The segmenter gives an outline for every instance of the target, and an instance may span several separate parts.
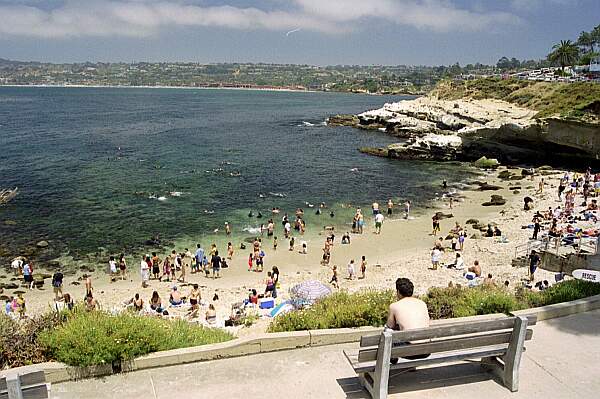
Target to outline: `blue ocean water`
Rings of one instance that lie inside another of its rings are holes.
[[[368,132],[345,127],[328,127],[323,123],[330,114],[356,113],[404,98],[333,93],[311,93],[260,91],[113,88],[19,88],[1,87],[0,95],[0,188],[19,187],[19,196],[8,205],[0,208],[0,241],[11,250],[48,238],[55,250],[79,257],[105,248],[109,251],[133,251],[157,233],[165,241],[226,240],[222,226],[226,220],[233,226],[235,241],[251,235],[247,230],[267,222],[272,206],[292,215],[297,207],[305,208],[309,232],[327,224],[345,225],[353,212],[346,204],[367,206],[374,200],[384,203],[389,199],[411,199],[417,207],[432,198],[441,180],[455,181],[464,177],[465,170],[459,165],[396,161],[363,155],[356,150],[362,146],[381,146],[398,141],[380,132]],[[328,211],[317,217],[307,204],[328,203]],[[264,214],[262,219],[247,217],[250,210]]]

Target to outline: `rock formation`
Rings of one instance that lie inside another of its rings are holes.
[[[441,100],[427,96],[412,100],[385,104],[382,108],[355,115],[338,115],[329,119],[329,125],[352,126],[363,129],[378,129],[394,136],[407,139],[404,143],[393,144],[384,149],[360,148],[362,152],[380,156],[402,159],[416,159],[446,161],[454,160],[465,161],[474,161],[484,156],[496,159],[504,163],[554,164],[577,163],[598,164],[600,157],[600,125],[556,117],[537,119],[536,112],[504,101],[488,99]]]

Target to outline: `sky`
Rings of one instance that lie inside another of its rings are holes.
[[[590,30],[600,23],[600,0],[4,0],[0,0],[0,58],[28,61],[61,62],[111,62],[168,61],[212,63],[223,62],[255,62],[324,65],[447,65],[459,62],[463,65],[477,62],[493,64],[502,56],[530,59],[544,58],[554,44],[562,39],[576,39],[582,30]]]

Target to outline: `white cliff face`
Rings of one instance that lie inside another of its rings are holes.
[[[455,100],[451,101],[439,100],[429,97],[422,97],[414,100],[391,103],[386,103],[382,108],[365,112],[357,116],[365,124],[377,122],[386,125],[387,130],[410,132],[416,135],[422,135],[431,133],[444,134],[458,134],[482,128],[491,128],[496,129],[506,125],[511,125],[516,129],[522,129],[536,123],[534,119],[536,112],[531,110],[519,107],[506,102],[495,100]]]

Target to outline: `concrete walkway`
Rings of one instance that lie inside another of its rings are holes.
[[[288,398],[369,398],[360,387],[352,369],[342,354],[343,349],[356,348],[358,343],[264,354],[148,370],[96,379],[52,385],[51,398],[128,398],[134,399],[261,398],[279,397]],[[600,393],[600,310],[542,322],[534,327],[533,340],[528,343],[521,367],[519,393],[512,394],[491,374],[483,372],[477,363],[463,363],[437,368],[421,369],[414,373],[405,373],[394,376],[390,381],[390,398],[515,398],[558,398],[597,399]]]

